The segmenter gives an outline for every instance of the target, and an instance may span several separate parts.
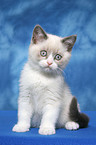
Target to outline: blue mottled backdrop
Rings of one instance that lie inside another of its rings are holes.
[[[19,88],[18,83],[19,78],[21,69],[22,69],[24,64],[27,60],[28,56],[28,48],[30,41],[33,29],[36,24],[40,24],[48,33],[50,33],[61,36],[66,36],[74,34],[77,34],[78,37],[75,45],[72,51],[72,57],[69,64],[65,70],[64,74],[73,94],[76,96],[80,104],[82,110],[96,110],[96,0],[52,0],[0,0],[0,110],[11,109],[17,109],[18,88]]]

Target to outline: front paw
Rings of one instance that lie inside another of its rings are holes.
[[[55,130],[55,128],[53,127],[40,127],[39,132],[39,134],[44,135],[51,135],[56,133]]]
[[[29,131],[29,129],[28,125],[21,123],[23,124],[17,124],[13,127],[12,131],[17,132],[25,132]]]

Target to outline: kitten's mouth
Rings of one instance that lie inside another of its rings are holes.
[[[51,70],[53,69],[49,66],[46,66],[45,69],[47,69]]]
[[[48,72],[52,72],[53,70],[51,66],[46,66],[45,68],[44,66],[44,71]]]
[[[52,69],[52,67],[48,65],[49,66],[44,67],[47,68]]]
[[[57,69],[51,66],[53,65],[48,65],[42,66],[43,65],[40,66],[43,72],[44,71],[46,73],[54,73],[56,70]]]

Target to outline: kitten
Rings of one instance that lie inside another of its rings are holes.
[[[70,37],[61,38],[57,36],[49,34],[48,34],[38,25],[36,25],[33,31],[33,34],[31,42],[29,49],[29,56],[28,61],[25,65],[20,78],[20,90],[18,102],[18,123],[13,127],[13,131],[18,132],[24,132],[29,131],[30,127],[38,127],[39,129],[39,134],[48,135],[55,134],[56,130],[54,129],[59,128],[65,128],[68,130],[78,130],[76,129],[87,127],[89,120],[88,116],[82,113],[80,113],[77,102],[76,98],[72,95],[67,85],[64,80],[62,73],[63,70],[67,64],[71,56],[71,51],[74,44],[76,40],[77,35],[68,36]]]

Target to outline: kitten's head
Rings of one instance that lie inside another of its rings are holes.
[[[34,68],[35,69],[40,70],[47,73],[53,72],[58,72],[64,69],[69,60],[71,56],[71,51],[74,44],[77,36],[75,35],[70,36],[62,38],[54,35],[48,34],[40,27],[42,26],[36,25],[33,31],[33,34],[31,42],[29,49],[29,62]]]

